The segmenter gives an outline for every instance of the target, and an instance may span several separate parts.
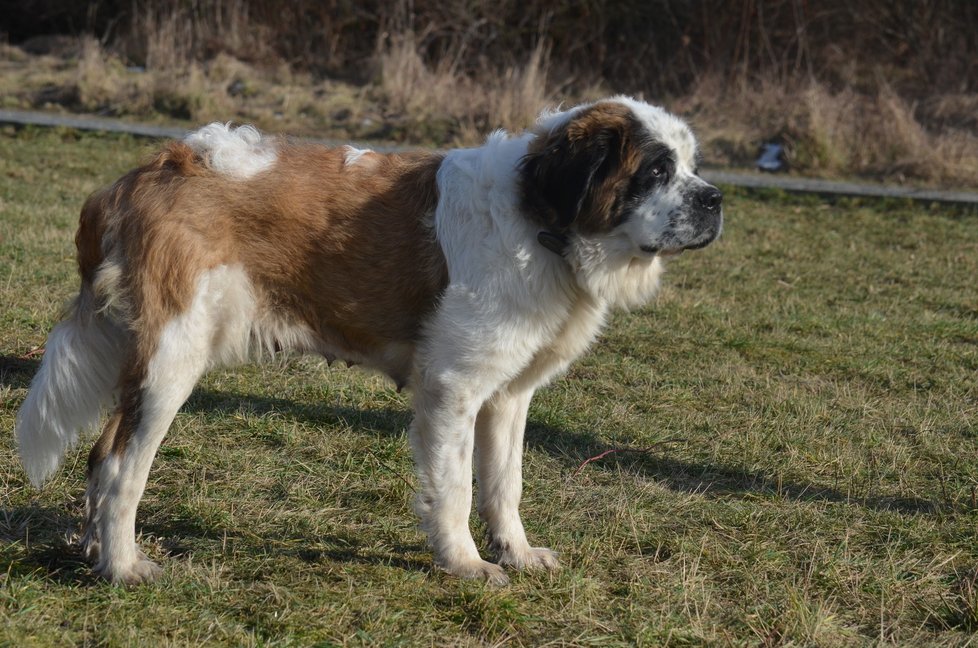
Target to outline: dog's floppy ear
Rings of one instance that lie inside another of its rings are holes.
[[[566,230],[575,221],[586,220],[592,215],[602,220],[609,215],[591,213],[610,210],[609,187],[622,170],[632,126],[631,112],[620,104],[606,103],[593,106],[576,115],[567,123],[551,132],[538,135],[522,161],[521,189],[524,206],[546,226],[556,231]]]

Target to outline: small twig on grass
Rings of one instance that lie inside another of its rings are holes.
[[[415,486],[410,481],[404,477],[402,473],[389,465],[381,459],[375,454],[371,452],[370,454],[375,461],[381,466],[386,469],[401,480],[413,493],[417,493]]]
[[[582,472],[587,465],[615,453],[625,453],[648,454],[659,447],[669,444],[684,440],[679,437],[673,437],[664,439],[644,448],[611,448],[597,455],[588,458],[580,464],[567,480],[573,479]]]
[[[38,346],[33,348],[26,353],[22,355],[19,359],[25,360],[34,358],[43,355],[45,351],[45,346]]]

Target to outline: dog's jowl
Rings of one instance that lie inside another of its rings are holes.
[[[493,133],[481,147],[438,153],[381,154],[366,150],[291,144],[264,137],[254,129],[213,124],[167,146],[148,162],[87,199],[76,238],[81,286],[66,318],[52,330],[39,372],[17,417],[16,433],[25,469],[36,486],[50,477],[81,433],[103,425],[88,460],[87,522],[81,544],[101,577],[128,585],[154,579],[160,569],[141,552],[135,541],[136,512],[156,451],[179,408],[205,371],[283,352],[310,353],[353,361],[380,371],[413,393],[414,418],[410,434],[420,485],[416,506],[439,567],[458,576],[506,582],[505,568],[556,568],[554,552],[529,545],[519,514],[522,445],[527,409],[534,391],[564,369],[592,343],[612,308],[643,304],[656,291],[664,257],[710,244],[722,231],[721,193],[696,175],[696,141],[683,121],[655,107],[621,96],[541,116],[532,130],[519,134]],[[482,559],[469,529],[473,455],[479,484],[477,508],[488,529],[493,562]]]

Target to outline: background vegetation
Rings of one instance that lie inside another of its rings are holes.
[[[277,129],[444,144],[473,142],[493,127],[524,127],[544,104],[626,91],[663,104],[691,118],[702,136],[708,163],[750,165],[762,141],[784,142],[792,165],[800,172],[976,186],[978,160],[978,4],[954,0],[914,1],[778,0],[586,0],[578,2],[531,0],[417,0],[379,1],[164,0],[70,3],[51,0],[1,1],[9,47],[3,53],[6,82],[0,89],[7,105],[49,105],[114,114],[177,117],[191,121],[239,117]],[[69,34],[74,40],[52,39],[50,34]]]

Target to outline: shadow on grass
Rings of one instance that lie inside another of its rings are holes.
[[[587,469],[624,469],[658,481],[674,491],[713,496],[741,497],[761,495],[779,497],[797,501],[843,503],[883,511],[893,511],[906,514],[937,514],[940,508],[934,501],[920,498],[867,495],[856,497],[837,490],[797,481],[785,481],[759,472],[712,464],[691,462],[670,458],[663,453],[617,453],[589,464]],[[386,436],[400,436],[410,423],[411,413],[406,409],[369,409],[302,404],[286,399],[197,389],[183,407],[184,411],[214,414],[230,414],[245,411],[258,415],[276,413],[315,425],[332,426],[340,424],[371,434]],[[585,460],[615,449],[590,435],[563,430],[529,421],[526,438],[527,447],[547,453],[561,461],[569,471],[576,470]],[[39,359],[0,355],[0,386],[27,387],[39,365]]]
[[[396,555],[380,552],[367,550],[356,545],[349,546],[337,545],[323,548],[291,550],[291,554],[308,563],[316,563],[326,560],[330,561],[389,566],[412,572],[430,571],[432,567],[431,560],[426,548],[421,545],[396,545],[392,547]],[[335,539],[327,536],[320,541],[331,544]],[[417,558],[404,557],[407,554],[420,554],[426,556]]]
[[[72,512],[57,508],[34,505],[0,508],[0,573],[27,576],[36,572],[46,578],[67,585],[78,585],[96,582],[76,543],[69,541],[70,534],[78,528],[78,521]],[[40,358],[9,355],[0,355],[0,387],[28,388],[40,365]]]
[[[596,470],[623,469],[657,481],[676,492],[695,493],[708,497],[755,497],[759,495],[804,502],[846,503],[880,511],[892,511],[907,514],[935,514],[940,512],[937,503],[923,498],[867,495],[855,496],[837,490],[799,481],[786,481],[760,472],[719,465],[686,461],[667,457],[668,449],[658,453],[612,453],[609,457],[592,462],[586,468]],[[244,410],[258,414],[275,412],[315,425],[334,426],[340,422],[366,433],[386,436],[399,436],[410,424],[411,414],[408,410],[382,409],[368,410],[322,405],[311,406],[273,397],[259,397],[199,390],[184,407],[187,411],[230,414]],[[526,447],[544,452],[561,461],[571,474],[590,458],[615,449],[590,435],[567,431],[531,421],[527,424]]]
[[[317,536],[314,540],[306,536],[282,536],[259,538],[253,536],[227,535],[186,520],[175,520],[161,524],[148,523],[140,525],[141,536],[168,538],[161,544],[165,554],[160,561],[185,558],[193,554],[195,541],[220,541],[229,555],[242,552],[252,555],[274,555],[292,557],[304,563],[338,562],[392,567],[411,572],[431,570],[431,563],[422,544],[393,544],[389,552],[364,546],[357,539],[342,535]],[[83,556],[78,544],[72,539],[80,521],[70,512],[50,507],[24,506],[0,509],[0,573],[22,578],[33,576],[67,586],[89,586],[103,581],[94,575],[90,564]]]
[[[558,430],[549,426],[534,424],[531,420],[527,429],[527,445],[561,459],[572,473],[591,457],[597,457],[607,452],[610,456],[590,462],[585,469],[611,469],[628,471],[659,482],[673,491],[698,494],[707,497],[751,497],[764,496],[802,502],[841,503],[860,506],[877,511],[892,511],[907,514],[936,514],[940,510],[936,502],[919,498],[878,496],[853,496],[834,489],[803,482],[780,480],[764,473],[719,465],[675,459],[665,456],[667,449],[660,453],[644,452],[608,452],[618,450],[589,435]]]
[[[245,412],[259,416],[272,413],[286,416],[294,420],[322,426],[335,426],[339,424],[372,434],[383,436],[398,436],[409,426],[412,416],[408,409],[361,409],[323,404],[308,405],[281,398],[238,394],[231,392],[220,392],[204,389],[196,389],[183,407],[181,411],[197,413],[227,415]]]
[[[874,510],[918,515],[939,514],[939,506],[931,500],[869,495],[854,498],[840,491],[798,481],[785,481],[759,472],[719,465],[685,461],[666,456],[668,449],[660,453],[614,453],[588,464],[586,470],[624,470],[654,480],[675,491],[711,497],[769,497],[801,502],[826,502],[860,506]],[[194,540],[230,540],[237,549],[251,553],[274,553],[291,555],[305,562],[332,561],[392,566],[411,571],[431,569],[428,558],[410,558],[410,554],[426,554],[422,546],[393,546],[390,552],[360,546],[355,538],[325,536],[317,539],[289,534],[272,537],[224,536],[227,530],[212,528],[194,520],[178,519],[144,523],[140,528],[144,534],[173,539],[163,548],[173,557],[192,554]],[[41,570],[55,582],[79,585],[96,581],[76,545],[67,541],[68,532],[78,528],[78,520],[65,512],[50,508],[29,506],[0,509],[0,539],[6,546],[0,555],[0,572],[28,574]],[[273,412],[296,420],[325,427],[348,426],[367,434],[399,438],[412,420],[408,409],[361,409],[302,404],[285,399],[197,389],[185,405],[184,411],[222,415],[246,411],[260,415]],[[525,442],[529,448],[549,454],[565,466],[565,475],[555,476],[557,480],[573,474],[586,460],[616,449],[588,434],[572,432],[529,421]],[[37,363],[28,360],[20,369],[5,374],[28,385]]]
[[[40,365],[40,358],[26,358],[22,356],[4,355],[0,355],[0,387],[23,388],[28,388]]]
[[[71,512],[57,508],[38,506],[20,506],[0,508],[0,542],[3,546],[0,556],[0,573],[25,577],[35,573],[45,579],[66,585],[87,585],[98,582],[88,563],[84,558],[77,543],[71,540],[71,536],[78,527],[78,520]]]
[[[179,559],[191,556],[196,550],[194,545],[202,540],[209,545],[219,541],[222,546],[222,552],[231,557],[238,552],[250,555],[270,555],[292,557],[304,563],[313,564],[327,561],[393,567],[408,571],[427,570],[431,568],[430,559],[425,560],[426,550],[421,544],[413,545],[398,543],[391,544],[390,551],[368,547],[358,538],[342,534],[317,535],[313,537],[303,534],[270,531],[261,535],[233,533],[224,528],[214,529],[186,519],[143,523],[139,530],[145,535],[163,538],[162,548],[170,559]],[[410,558],[411,554],[417,554],[419,558]]]

